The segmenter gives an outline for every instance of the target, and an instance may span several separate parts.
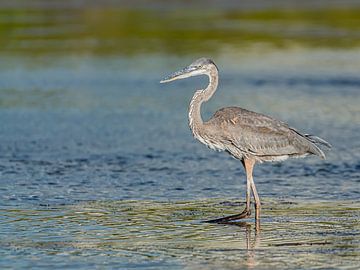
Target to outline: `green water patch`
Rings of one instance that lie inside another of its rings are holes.
[[[359,262],[360,227],[358,222],[360,215],[360,202],[344,201],[327,202],[303,201],[286,201],[264,200],[261,224],[260,229],[256,229],[254,219],[248,219],[230,224],[211,224],[201,222],[208,219],[236,213],[242,210],[244,203],[219,199],[205,199],[207,200],[168,202],[146,201],[120,201],[90,202],[67,206],[34,210],[24,209],[1,209],[3,218],[0,224],[2,231],[8,230],[12,232],[3,236],[1,240],[2,249],[10,253],[16,250],[38,252],[56,256],[66,254],[86,257],[90,253],[94,256],[106,255],[131,260],[154,262],[164,261],[191,268],[208,267],[235,269],[243,267],[274,268],[350,267]]]
[[[298,46],[305,47],[350,48],[360,46],[360,11],[359,7],[349,8],[329,8],[324,5],[315,9],[265,9],[257,10],[203,8],[196,7],[190,8],[183,6],[165,9],[147,8],[136,9],[129,7],[84,7],[80,9],[66,8],[66,4],[63,8],[52,9],[32,8],[5,8],[0,11],[0,51],[8,53],[20,53],[28,55],[36,55],[45,53],[107,55],[115,54],[128,56],[145,53],[168,54],[182,55],[187,54],[218,54],[229,48],[234,49],[242,49],[255,46],[285,47]]]

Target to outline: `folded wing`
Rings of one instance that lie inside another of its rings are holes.
[[[237,107],[228,107],[217,111],[211,119],[206,123],[211,127],[216,127],[219,132],[214,131],[214,135],[222,137],[220,138],[227,146],[227,150],[234,155],[252,156],[261,160],[279,160],[290,156],[294,157],[312,154],[317,155],[322,158],[326,158],[323,152],[316,144],[317,143],[330,146],[327,142],[318,137],[301,133],[290,127],[285,123],[265,115],[253,112]]]

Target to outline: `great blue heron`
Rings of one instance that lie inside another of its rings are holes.
[[[203,122],[201,115],[201,107],[202,103],[208,101],[216,91],[218,84],[218,70],[216,65],[211,59],[205,58],[200,58],[185,68],[168,76],[159,82],[163,83],[198,75],[207,75],[209,78],[209,84],[205,89],[197,90],[194,95],[190,103],[189,110],[189,125],[194,137],[207,146],[212,149],[220,151],[225,151],[242,162],[247,176],[246,203],[245,209],[239,214],[212,220],[212,222],[224,222],[249,217],[251,214],[250,206],[251,198],[251,190],[255,201],[256,220],[259,220],[261,204],[259,197],[253,178],[253,168],[256,162],[273,161],[282,161],[290,157],[303,157],[309,155],[316,155],[325,160],[325,154],[316,144],[323,145],[330,148],[331,146],[328,142],[316,136],[300,133],[295,129],[290,127],[285,123],[265,115],[237,107],[228,107],[220,109],[214,114],[210,120]]]

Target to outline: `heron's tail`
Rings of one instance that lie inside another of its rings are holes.
[[[333,147],[327,142],[323,139],[319,137],[313,135],[307,134],[302,134],[295,129],[291,128],[289,128],[298,134],[302,139],[302,142],[305,143],[306,146],[309,147],[309,151],[308,152],[318,156],[324,159],[326,158],[324,152],[320,149],[319,145],[329,148]],[[306,141],[303,140],[305,139]]]
[[[325,159],[326,158],[324,152],[317,146],[319,145],[324,146],[330,149],[332,147],[328,142],[321,138],[313,135],[307,134],[302,135],[309,141],[313,144],[312,145],[311,149],[313,153],[319,156],[323,159]]]
[[[304,134],[304,135],[307,139],[313,143],[322,145],[330,149],[331,148],[332,148],[331,144],[328,143],[328,142],[321,138],[313,135],[308,134]]]

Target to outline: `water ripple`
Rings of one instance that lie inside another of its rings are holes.
[[[256,265],[260,267],[272,268],[283,267],[285,263],[288,269],[295,269],[299,267],[312,267],[314,262],[320,267],[327,267],[327,261],[322,259],[330,254],[337,263],[337,267],[344,268],[353,266],[360,254],[358,247],[360,243],[358,221],[360,214],[360,203],[349,201],[336,202],[296,201],[284,201],[280,203],[268,200],[264,204],[262,221],[260,231],[256,230],[252,219],[225,225],[208,224],[199,222],[214,217],[235,213],[242,207],[242,203],[216,199],[207,200],[169,202],[147,201],[100,201],[75,204],[64,207],[46,207],[33,210],[5,208],[0,211],[3,218],[0,224],[2,231],[14,232],[1,238],[1,244],[5,258],[22,254],[50,253],[54,255],[48,263],[64,254],[82,256],[106,254],[112,253],[108,260],[118,259],[123,263],[129,263],[139,259],[152,263],[163,262],[191,268],[199,265],[208,266],[215,265],[220,268],[236,268]]]

